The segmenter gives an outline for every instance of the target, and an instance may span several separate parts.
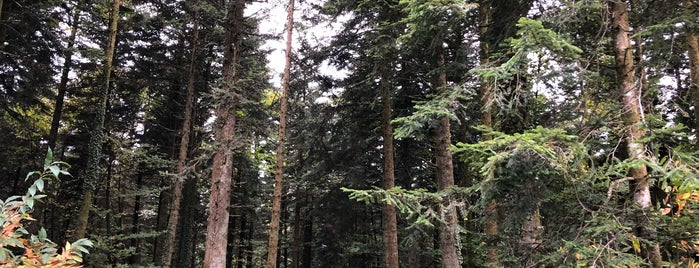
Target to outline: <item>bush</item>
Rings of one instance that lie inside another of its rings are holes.
[[[38,193],[43,191],[46,182],[55,179],[60,175],[71,175],[65,170],[70,166],[63,162],[54,162],[51,150],[49,150],[45,159],[43,171],[34,171],[29,173],[25,180],[39,176],[30,187],[24,196],[12,196],[4,200],[0,200],[0,225],[2,225],[2,233],[0,233],[0,267],[82,267],[82,255],[89,253],[87,248],[92,246],[92,242],[86,239],[80,239],[72,243],[67,242],[65,246],[59,250],[57,244],[47,239],[46,230],[41,228],[36,235],[28,233],[24,226],[27,221],[35,220],[29,214],[36,201],[46,196]]]

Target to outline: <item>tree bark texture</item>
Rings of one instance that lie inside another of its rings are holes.
[[[78,2],[74,8],[72,17],[70,34],[66,48],[64,60],[64,67],[63,65],[60,81],[57,90],[57,97],[56,97],[54,110],[52,116],[52,121],[48,139],[48,147],[55,151],[56,140],[57,142],[58,131],[60,124],[65,96],[69,79],[69,74],[72,67],[73,47],[74,49],[80,16],[80,6],[81,2]]]
[[[640,98],[641,95],[635,84],[634,63],[630,37],[631,28],[629,22],[627,3],[623,2],[610,1],[609,5],[612,12],[612,27],[615,35],[613,39],[617,78],[617,91],[621,95],[623,119],[626,131],[624,136],[628,157],[632,159],[641,159],[645,157],[645,146],[638,141],[643,135]],[[629,169],[629,176],[634,178],[629,187],[634,201],[639,208],[636,226],[636,235],[648,239],[649,244],[643,248],[653,267],[662,267],[662,259],[650,223],[645,214],[645,210],[651,207],[651,200],[647,169],[645,165]]]
[[[186,95],[184,113],[184,117],[182,125],[178,157],[177,171],[176,172],[177,176],[173,182],[171,207],[168,220],[168,228],[166,242],[166,248],[163,257],[162,266],[166,268],[171,267],[173,255],[175,251],[175,245],[177,245],[177,234],[179,219],[180,206],[182,198],[183,186],[185,180],[187,180],[186,164],[189,146],[194,94],[195,74],[197,59],[199,36],[199,1],[197,0],[193,5],[195,10],[190,63],[188,71],[188,82],[186,88]]]
[[[484,214],[487,218],[484,231],[487,237],[486,248],[486,263],[488,267],[501,267],[497,250],[498,223],[497,218],[497,201],[494,197],[485,208]],[[479,9],[480,61],[480,66],[486,66],[489,64],[490,50],[490,44],[487,39],[488,29],[491,19],[492,14],[490,10],[492,4],[491,0],[481,0],[479,4]],[[493,129],[492,118],[494,109],[490,103],[491,95],[491,83],[486,80],[482,80],[480,87],[480,96],[482,125]],[[488,135],[484,135],[481,139],[489,139]]]
[[[230,199],[230,193],[232,181],[233,161],[233,150],[235,146],[235,139],[236,109],[239,99],[239,93],[236,89],[235,83],[239,78],[237,74],[237,65],[239,64],[242,45],[243,14],[245,5],[245,0],[235,0],[230,2],[225,20],[225,29],[223,72],[225,95],[218,98],[221,102],[214,111],[217,117],[214,129],[214,136],[216,144],[213,158],[211,186],[209,201],[209,213],[207,221],[207,228],[205,245],[204,268],[221,268],[226,267],[226,254]]]
[[[94,191],[99,175],[99,164],[101,156],[102,146],[105,138],[104,127],[104,123],[106,115],[108,95],[115,49],[119,16],[119,10],[123,0],[113,0],[110,19],[110,24],[108,30],[109,35],[107,45],[105,52],[106,56],[104,66],[104,85],[100,90],[98,96],[98,103],[96,108],[93,128],[90,137],[88,144],[88,156],[86,170],[84,178],[83,187],[85,192],[76,222],[76,226],[73,235],[73,241],[85,237],[89,218],[90,209],[92,204]]]
[[[286,46],[285,65],[282,83],[281,102],[278,135],[278,141],[276,155],[276,161],[275,180],[273,197],[272,212],[270,225],[268,251],[267,268],[276,268],[277,262],[279,235],[279,224],[281,213],[281,207],[283,184],[284,150],[287,120],[289,83],[291,67],[291,55],[294,17],[294,0],[289,0],[287,17],[286,36]]]
[[[694,128],[699,130],[699,36],[696,29],[691,27],[687,29],[686,33],[687,50],[689,58],[690,76],[690,85],[689,89],[694,107]],[[694,6],[693,1],[685,0],[686,9],[691,10]]]
[[[384,163],[383,185],[385,190],[389,190],[394,187],[395,183],[394,160],[393,129],[391,122],[392,115],[391,108],[391,88],[386,73],[389,70],[382,70],[380,81],[380,87],[382,102],[383,145]],[[397,229],[396,208],[394,204],[385,204],[383,212],[384,221],[383,232],[384,256],[385,268],[398,268],[399,266]]]
[[[450,149],[451,143],[450,120],[448,116],[443,116],[439,119],[439,123],[435,130],[435,153],[437,184],[440,191],[454,186],[453,159]],[[458,227],[456,209],[448,204],[441,204],[445,206],[444,217],[444,222],[439,224],[439,244],[441,255],[441,266],[444,268],[455,268],[460,267],[459,259],[456,248],[456,236]],[[437,90],[445,90],[447,86],[446,74],[444,70],[445,62],[443,49],[439,48],[437,55],[438,59],[437,67],[442,70],[439,73],[435,86]]]

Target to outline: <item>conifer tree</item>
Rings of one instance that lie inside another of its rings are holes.
[[[105,50],[105,60],[103,64],[103,86],[99,88],[98,101],[95,112],[95,118],[93,127],[90,134],[90,140],[88,146],[88,161],[85,173],[84,183],[84,194],[81,207],[76,220],[75,230],[73,234],[73,238],[78,238],[85,237],[88,225],[89,216],[93,200],[94,193],[98,179],[100,170],[100,162],[105,135],[104,130],[104,124],[107,107],[108,94],[111,83],[111,78],[117,34],[117,30],[119,19],[119,11],[122,4],[122,0],[113,0],[111,8],[110,23],[108,33],[107,46]]]

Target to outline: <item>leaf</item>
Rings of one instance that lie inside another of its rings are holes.
[[[39,192],[43,192],[44,186],[44,180],[40,179],[36,180],[34,184],[35,184],[37,189]]]
[[[51,165],[49,168],[52,174],[55,178],[58,178],[59,175],[61,170],[60,171],[60,167],[55,165]]]
[[[632,237],[631,242],[632,240],[632,245],[636,253],[639,254],[641,253],[640,241],[636,237]]]
[[[47,234],[46,230],[42,227],[39,231],[38,234],[38,238],[40,242],[44,242],[46,240]]]
[[[46,155],[44,163],[44,169],[46,169],[50,166],[53,161],[53,154],[51,149],[49,148]]]
[[[41,173],[37,171],[32,171],[34,172],[29,172],[25,178],[25,182],[26,181],[32,176],[36,174],[41,175]]]

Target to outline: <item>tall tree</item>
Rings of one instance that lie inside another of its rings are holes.
[[[625,127],[624,140],[629,159],[636,160],[642,160],[646,157],[644,145],[640,140],[644,136],[643,122],[641,116],[640,93],[635,82],[633,50],[629,34],[631,29],[626,1],[610,1],[609,6],[612,13],[612,26],[614,33],[613,41],[617,80],[617,92],[621,97],[623,121]],[[632,179],[629,187],[632,197],[638,208],[635,228],[638,236],[647,239],[649,244],[645,248],[647,256],[653,267],[662,267],[662,259],[659,248],[651,230],[650,222],[644,211],[652,207],[647,167],[643,163],[630,168],[628,174]]]
[[[279,236],[279,225],[281,213],[281,203],[283,186],[284,154],[284,149],[286,138],[287,119],[288,107],[288,99],[289,83],[291,68],[292,42],[294,22],[294,0],[290,0],[287,9],[286,44],[285,65],[282,82],[279,117],[279,124],[277,141],[276,160],[272,211],[269,234],[268,251],[267,268],[273,268],[277,267],[277,260]]]
[[[454,186],[454,174],[452,153],[450,149],[452,145],[451,141],[450,118],[445,115],[438,118],[438,124],[435,130],[435,154],[436,168],[437,190],[445,190]],[[439,223],[440,250],[442,258],[441,263],[443,268],[453,268],[460,267],[459,258],[456,248],[457,244],[458,226],[458,220],[455,207],[448,205],[446,209],[444,221]],[[440,93],[447,90],[447,81],[445,69],[445,58],[443,49],[439,41],[436,53],[437,62],[436,67],[438,70],[434,85]]]
[[[110,84],[117,34],[117,30],[119,19],[119,11],[123,0],[113,0],[111,9],[110,22],[108,33],[107,45],[105,49],[105,59],[103,69],[103,85],[99,90],[97,106],[95,108],[95,115],[88,145],[88,160],[84,180],[84,194],[81,206],[76,221],[76,225],[73,236],[76,240],[85,236],[88,224],[90,210],[93,200],[93,196],[99,176],[100,167],[99,167],[103,143],[105,138],[104,127]]]
[[[217,98],[218,103],[215,110],[216,118],[214,129],[215,147],[212,170],[211,189],[209,200],[209,213],[207,221],[207,234],[205,244],[204,267],[209,268],[219,268],[226,267],[227,260],[226,255],[228,226],[229,220],[230,193],[233,173],[233,150],[236,146],[235,131],[237,115],[236,110],[239,103],[240,93],[235,85],[239,79],[238,66],[242,52],[242,46],[245,0],[231,0],[227,6],[227,14],[223,22],[225,32],[224,45],[224,57],[222,73],[223,79],[223,87]]]
[[[69,82],[69,76],[73,63],[73,58],[76,37],[79,23],[80,23],[80,9],[81,1],[77,1],[73,9],[73,15],[70,24],[71,25],[69,38],[65,50],[64,63],[61,74],[56,96],[54,109],[52,117],[51,127],[48,138],[48,145],[53,151],[55,148],[56,142],[62,114],[64,101],[68,82]]]
[[[379,83],[380,87],[382,104],[383,142],[383,165],[384,163],[383,185],[384,189],[389,190],[395,186],[393,132],[393,128],[391,124],[392,117],[391,106],[391,87],[386,66],[380,66]],[[385,204],[383,209],[384,223],[383,240],[384,238],[384,260],[386,268],[399,268],[396,208],[394,204]]]
[[[697,26],[693,25],[685,25],[686,30],[685,31],[687,47],[687,53],[689,57],[690,79],[690,86],[689,88],[693,106],[694,106],[694,128],[699,130],[699,53],[699,35],[697,31]],[[694,1],[684,0],[685,9],[691,14],[691,10],[696,9]]]
[[[182,124],[177,166],[176,177],[173,183],[172,192],[172,199],[168,222],[166,249],[163,255],[162,267],[171,267],[173,254],[175,253],[175,245],[177,245],[177,235],[179,219],[180,206],[182,198],[183,186],[189,175],[186,169],[191,134],[194,91],[196,76],[197,56],[199,48],[199,1],[197,0],[193,3],[194,13],[194,17],[193,30],[191,44],[192,46],[191,51],[190,64],[188,70],[188,80],[186,88],[186,92],[183,123]]]

